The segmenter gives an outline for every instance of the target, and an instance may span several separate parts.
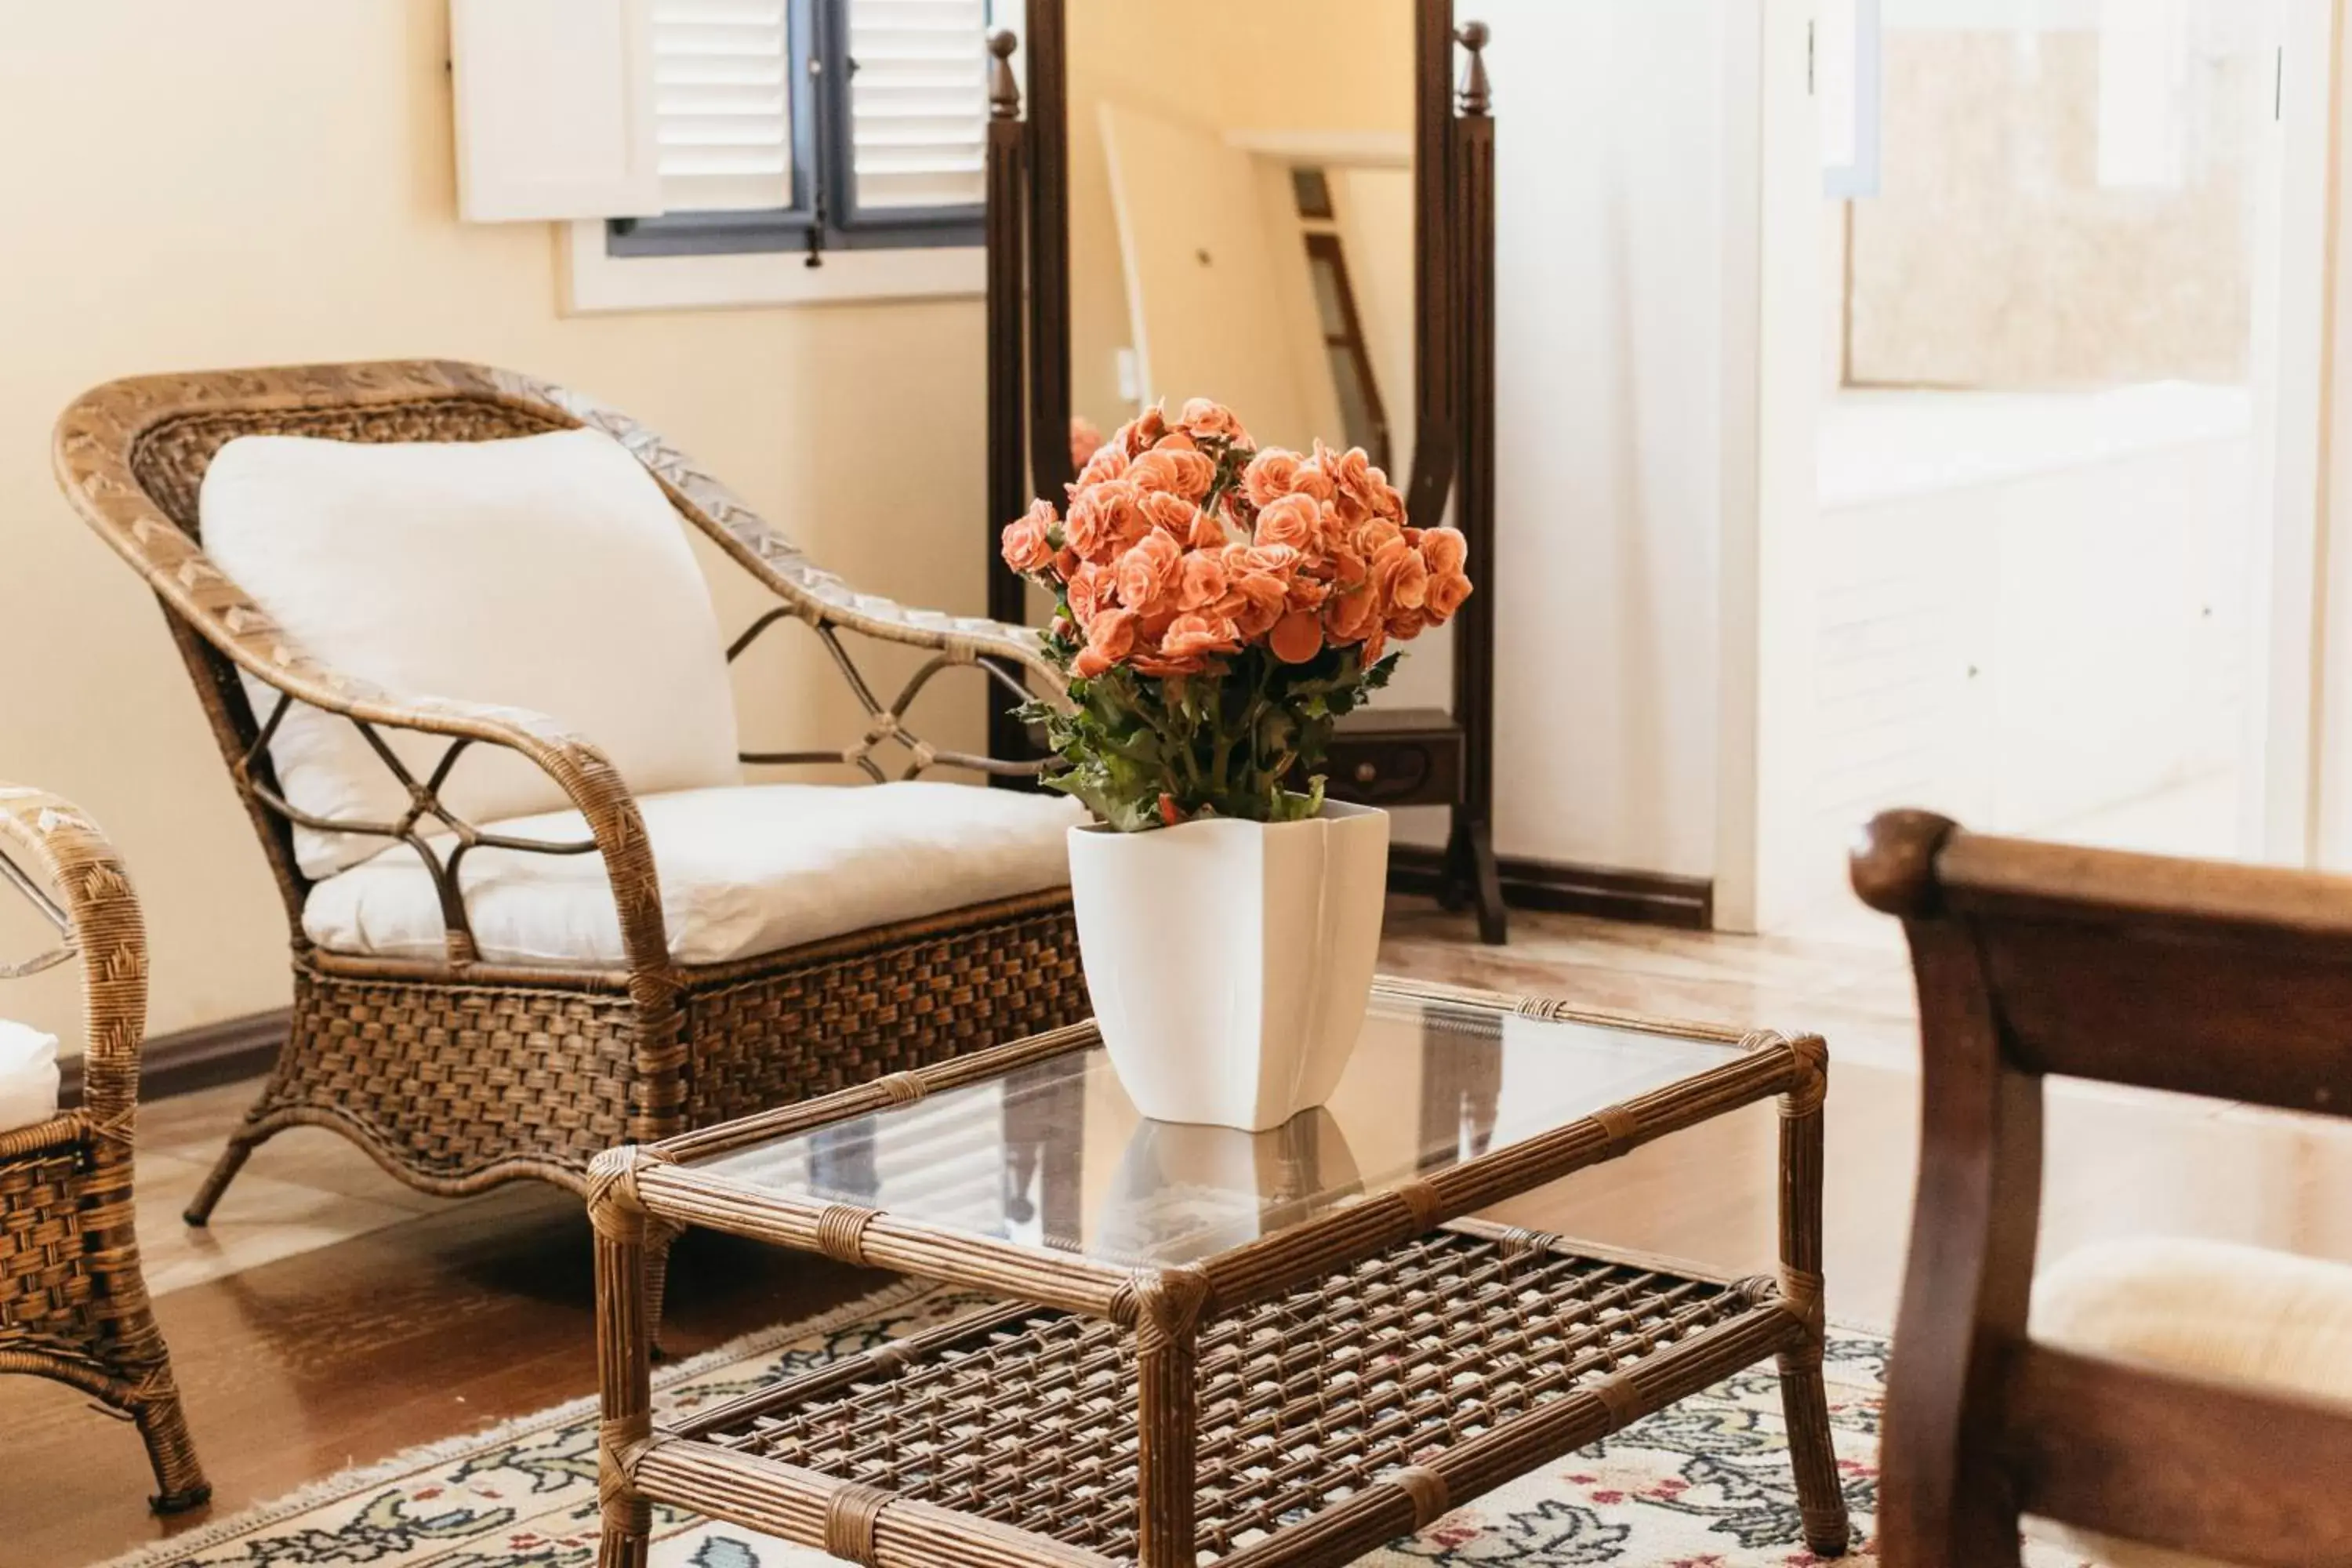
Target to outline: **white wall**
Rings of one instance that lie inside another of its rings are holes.
[[[1499,499],[1499,646],[1497,837],[1503,853],[1704,877],[1714,872],[1720,439],[1724,7],[1711,0],[1487,0],[1464,12],[1490,20],[1497,121]]]
[[[131,373],[318,360],[439,354],[503,363],[568,384],[628,410],[705,460],[754,505],[856,583],[911,602],[974,613],[981,607],[984,485],[982,309],[977,301],[565,319],[557,313],[556,242],[546,226],[461,226],[455,219],[445,0],[79,0],[9,7],[0,79],[0,778],[37,784],[79,800],[118,840],[145,900],[154,953],[154,1027],[167,1031],[265,1010],[287,1000],[284,916],[154,602],[62,500],[48,470],[49,429],[67,402],[94,383]],[[803,647],[753,684],[745,732],[781,747],[816,742],[833,680]],[[70,1027],[68,973],[7,987],[0,1006]],[[950,704],[940,740],[976,738],[980,700],[970,688]],[[739,572],[720,591],[721,621],[740,626],[755,605]]]

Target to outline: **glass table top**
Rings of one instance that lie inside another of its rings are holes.
[[[1490,1007],[1376,989],[1357,1049],[1331,1101],[1265,1133],[1147,1121],[1133,1109],[1102,1048],[1078,1049],[883,1111],[691,1162],[696,1169],[785,1198],[853,1205],[959,1232],[1138,1268],[1187,1265],[1563,1125],[1605,1107],[1738,1059],[1738,1045],[1579,1021],[1534,1019]]]

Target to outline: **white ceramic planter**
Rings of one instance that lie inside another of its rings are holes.
[[[1284,825],[1212,819],[1140,834],[1119,834],[1094,825],[1069,832],[1072,885],[1083,967],[1104,1041],[1124,1089],[1145,1117],[1263,1131],[1328,1100],[1354,1048],[1369,998],[1382,919],[1389,839],[1388,815],[1373,808],[1328,802],[1318,818]]]

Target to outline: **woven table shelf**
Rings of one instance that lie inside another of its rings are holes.
[[[600,1154],[589,1174],[599,1289],[601,1568],[647,1568],[659,1504],[728,1521],[874,1568],[1339,1568],[1534,1469],[1751,1366],[1777,1362],[1801,1536],[1817,1556],[1837,1556],[1850,1540],[1823,1388],[1820,1206],[1827,1051],[1818,1037],[1577,1012],[1558,1002],[1379,980],[1343,1081],[1325,1106],[1265,1133],[1152,1122],[1133,1108],[1092,1025],[1057,1030],[667,1141]],[[896,1269],[1001,1304],[678,1420],[654,1420],[648,1306],[652,1242],[678,1226],[702,1226],[861,1268]],[[1494,1224],[1480,1214],[1639,1147],[1769,1100],[1780,1104],[1780,1258],[1773,1277],[1751,1279]]]
[[[1196,1540],[1204,1562],[1288,1563],[1311,1542],[1276,1533],[1405,1472],[1443,1475],[1447,1458],[1484,1447],[1572,1447],[1646,1411],[1638,1369],[1664,1353],[1685,1359],[1729,1324],[1787,1337],[1794,1326],[1768,1279],[1728,1285],[1580,1255],[1552,1238],[1474,1227],[1442,1231],[1213,1325],[1200,1343]],[[1136,1362],[1132,1334],[1112,1324],[1045,1309],[995,1310],[716,1409],[665,1435],[1005,1525],[1122,1563],[1138,1558]],[[667,1494],[694,1506],[693,1484]]]

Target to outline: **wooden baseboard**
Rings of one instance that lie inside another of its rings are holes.
[[[270,1069],[289,1028],[290,1013],[283,1009],[149,1037],[142,1050],[141,1095],[142,1102],[165,1098],[260,1075]],[[80,1103],[83,1062],[78,1056],[60,1064],[60,1103],[69,1106]]]
[[[1712,879],[1571,865],[1523,858],[1501,858],[1497,865],[1507,906],[1578,914],[1693,930],[1712,929]],[[1427,847],[1399,844],[1391,849],[1390,884],[1393,890],[1433,896],[1440,889],[1443,852]]]

